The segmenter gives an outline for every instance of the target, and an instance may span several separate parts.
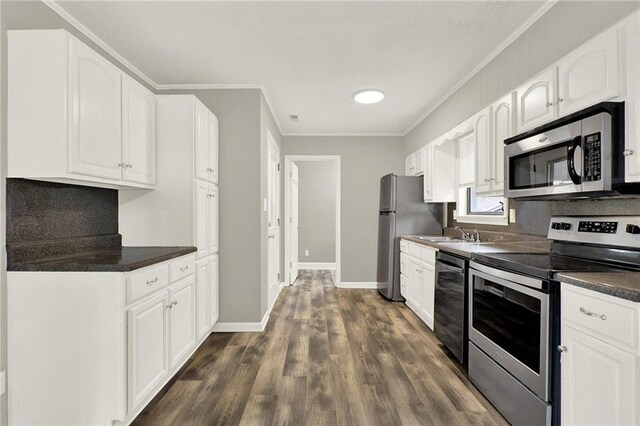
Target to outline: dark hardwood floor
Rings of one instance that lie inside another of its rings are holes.
[[[134,425],[239,425],[435,425],[506,424],[506,422],[466,378],[453,359],[446,353],[433,333],[404,304],[384,302],[375,290],[335,289],[330,273],[323,271],[303,271],[294,286],[284,288],[277,300],[264,333],[213,333],[176,376],[134,421]]]

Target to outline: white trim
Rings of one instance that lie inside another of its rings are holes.
[[[289,205],[290,201],[290,187],[287,183],[291,169],[292,162],[299,161],[332,161],[336,162],[336,235],[336,242],[335,254],[336,258],[335,267],[335,282],[337,287],[341,282],[341,161],[339,155],[285,155],[285,245],[285,275],[287,278],[290,274],[290,264],[289,241],[291,232],[288,218],[290,217]]]
[[[483,60],[479,63],[464,77],[460,80],[450,89],[415,120],[406,130],[402,132],[402,136],[406,136],[410,132],[416,127],[465,84],[477,74],[490,62],[494,59],[527,30],[560,0],[546,0],[535,12],[504,40]]]
[[[342,282],[336,285],[337,288],[352,289],[377,289],[377,282]]]
[[[393,133],[394,132],[390,133],[282,133],[282,136],[291,137],[401,137],[405,134],[400,132]]]
[[[316,270],[335,270],[336,268],[336,263],[334,262],[299,262],[298,265],[299,265],[299,269]]]
[[[94,43],[105,51],[116,60],[122,64],[126,68],[153,88],[157,90],[158,86],[154,81],[118,53],[94,33],[86,27],[70,14],[59,4],[57,0],[41,0],[42,2],[70,24]]]
[[[281,291],[285,286],[285,282],[280,282],[278,293],[274,299],[272,305],[268,308],[260,322],[219,322],[214,325],[211,331],[214,332],[263,332],[267,324],[270,317],[270,314]]]

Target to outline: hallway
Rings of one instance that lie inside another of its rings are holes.
[[[434,334],[403,304],[384,302],[375,290],[352,290],[335,288],[329,271],[304,270],[294,286],[284,288],[278,298],[264,333],[213,333],[185,366],[133,423],[137,425],[180,424],[256,425],[260,424],[319,425],[351,424],[362,425],[437,424],[441,425],[506,424],[504,420],[468,381],[442,349]]]

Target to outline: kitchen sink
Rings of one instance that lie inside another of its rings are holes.
[[[440,236],[416,236],[415,238],[426,241],[433,242],[468,242],[471,240],[466,240],[458,237]]]

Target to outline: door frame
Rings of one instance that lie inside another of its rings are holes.
[[[282,184],[280,167],[280,148],[270,131],[267,128],[267,179],[270,180],[269,171],[269,163],[273,153],[278,159],[278,163],[277,167],[274,171],[276,175],[276,183],[273,187],[275,194],[276,202],[270,208],[275,209],[275,214],[276,226],[267,225],[267,231],[266,235],[267,241],[267,296],[268,306],[273,306],[278,295],[279,290],[282,288],[282,276],[277,281],[277,288],[272,288],[270,280],[269,271],[270,252],[269,251],[269,236],[273,233],[276,239],[275,250],[277,259],[277,274],[280,275],[281,261],[282,259],[280,247],[281,243],[281,204],[282,200],[281,193],[281,184]],[[271,196],[268,189],[271,183],[267,182],[267,199]],[[267,208],[267,215],[272,214]],[[267,221],[270,219],[267,216]]]
[[[291,225],[289,219],[291,213],[290,209],[291,195],[290,175],[292,162],[296,162],[327,161],[334,162],[336,166],[336,203],[335,220],[336,218],[335,259],[336,266],[334,286],[338,287],[341,282],[341,188],[340,155],[285,155],[285,180],[285,195],[284,199],[285,219],[284,223],[285,227],[285,242],[284,246],[285,252],[285,266],[284,270],[287,278],[291,272],[290,263],[290,249]]]

